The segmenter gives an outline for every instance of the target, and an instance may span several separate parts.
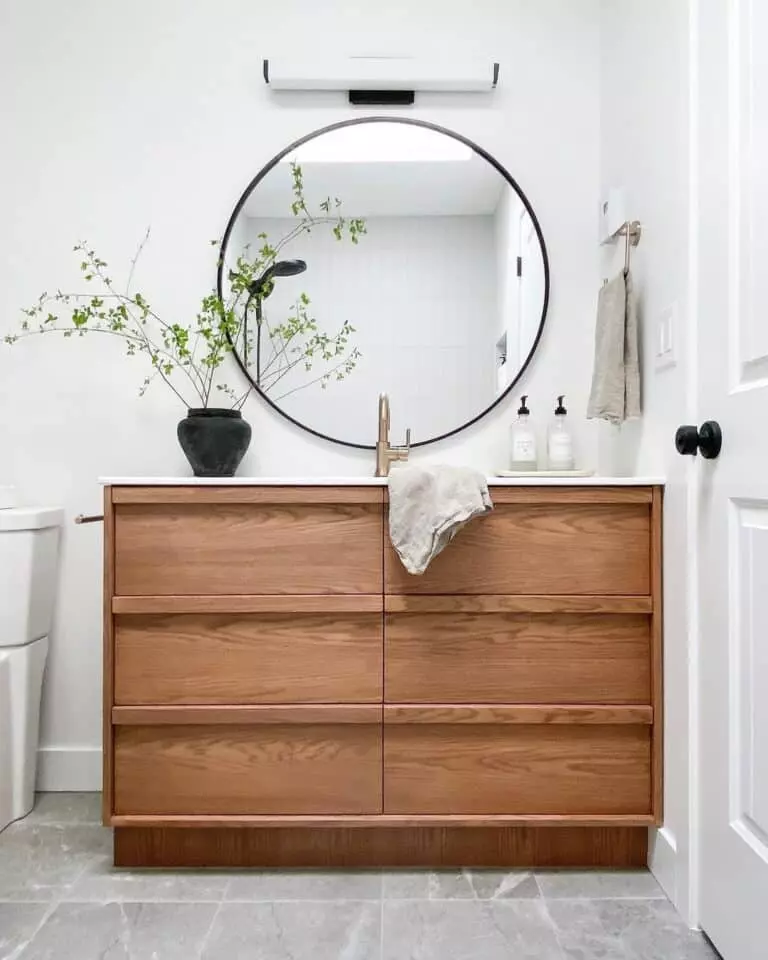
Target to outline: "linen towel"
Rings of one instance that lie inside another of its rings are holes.
[[[429,564],[447,545],[468,521],[491,511],[493,506],[485,476],[471,468],[447,466],[394,465],[389,477],[389,524],[391,541],[407,571],[415,575],[422,575]]]
[[[595,339],[595,353],[592,386],[587,409],[587,417],[617,423],[640,416],[640,381],[637,306],[631,273],[622,271],[618,276],[604,285],[599,293]]]

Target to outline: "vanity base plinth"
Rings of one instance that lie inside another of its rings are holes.
[[[642,867],[647,864],[648,828],[644,827],[487,827],[373,828],[241,828],[117,827],[114,831],[114,864],[119,867],[147,868],[212,867],[330,868],[551,867]]]

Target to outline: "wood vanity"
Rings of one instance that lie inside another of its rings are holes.
[[[662,822],[661,487],[653,484],[493,485],[494,512],[464,529],[422,578],[407,575],[389,544],[386,524],[387,494],[385,485],[264,485],[253,483],[108,484],[105,489],[104,819],[115,828],[115,863],[134,866],[243,866],[634,865],[646,862],[647,827]]]

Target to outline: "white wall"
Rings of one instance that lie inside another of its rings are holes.
[[[604,0],[602,9],[601,78],[601,179],[604,189],[619,185],[627,188],[628,216],[643,222],[642,240],[632,255],[633,272],[639,293],[642,331],[643,419],[625,426],[617,436],[607,428],[600,438],[618,459],[623,472],[666,475],[664,549],[665,639],[665,827],[654,839],[652,868],[683,915],[695,921],[695,894],[692,888],[692,765],[695,761],[689,669],[693,651],[691,612],[695,607],[691,574],[689,473],[693,463],[675,454],[674,435],[678,424],[696,421],[695,399],[689,385],[693,372],[689,334],[689,49],[688,2],[670,3],[666,0]],[[678,305],[677,366],[661,371],[654,370],[656,325],[660,312],[673,303]],[[605,256],[604,276],[623,266],[623,246]]]
[[[137,275],[138,286],[167,317],[188,315],[215,280],[210,239],[220,236],[239,193],[263,162],[308,130],[353,115],[343,95],[271,95],[261,80],[261,57],[305,49],[330,54],[463,52],[501,61],[501,87],[491,96],[421,96],[409,115],[435,121],[466,134],[496,155],[522,185],[540,219],[552,262],[552,300],[546,334],[524,384],[534,411],[548,409],[555,394],[567,393],[582,460],[592,461],[592,429],[582,421],[588,393],[598,255],[595,243],[599,158],[599,0],[476,0],[471,5],[451,0],[397,0],[378,6],[345,0],[285,0],[277,6],[236,0],[192,4],[185,0],[70,0],[6,0],[0,7],[0,99],[5,135],[0,160],[3,229],[0,233],[0,328],[12,325],[19,309],[44,289],[71,287],[77,276],[72,242],[88,237],[120,278],[147,225],[154,233]],[[140,401],[135,396],[144,372],[139,359],[126,360],[117,342],[47,340],[0,351],[0,482],[15,482],[30,501],[62,503],[67,509],[58,609],[43,711],[43,785],[64,788],[96,786],[100,735],[101,567],[99,526],[73,528],[72,515],[100,509],[99,475],[186,473],[174,428],[184,411],[159,388]],[[371,474],[373,456],[315,442],[254,400],[245,411],[253,426],[253,441],[243,474]],[[419,455],[489,468],[506,460],[507,430],[515,405],[508,404],[473,430]],[[614,73],[619,90],[629,72],[623,65]]]
[[[375,431],[378,394],[388,392],[391,404],[391,435],[400,439],[409,427],[415,442],[438,436],[477,416],[495,400],[496,278],[493,221],[492,216],[463,216],[375,217],[366,217],[366,231],[357,244],[336,240],[329,226],[316,228],[282,249],[281,256],[305,259],[309,269],[297,278],[278,280],[262,309],[270,326],[285,322],[298,294],[303,291],[310,297],[309,311],[323,332],[333,336],[346,321],[355,328],[348,345],[362,353],[354,370],[339,382],[332,378],[323,390],[318,383],[298,389],[340,362],[316,362],[309,373],[300,365],[268,391],[288,414],[322,433],[366,445]],[[289,234],[295,220],[248,218],[248,235],[252,250],[258,250],[258,235],[265,232],[272,243]],[[305,181],[311,182],[311,170],[305,170]],[[336,186],[336,193],[343,195],[343,183]]]

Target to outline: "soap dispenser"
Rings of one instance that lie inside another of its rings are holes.
[[[549,469],[559,471],[572,470],[574,466],[573,445],[567,422],[567,411],[564,405],[564,395],[559,395],[557,399],[557,405],[554,412],[554,417],[548,432],[547,445],[547,460]]]
[[[527,394],[521,397],[521,404],[517,412],[517,418],[512,428],[511,435],[511,457],[510,470],[515,471],[535,471],[537,467],[536,433],[530,417],[530,411],[527,405]]]

